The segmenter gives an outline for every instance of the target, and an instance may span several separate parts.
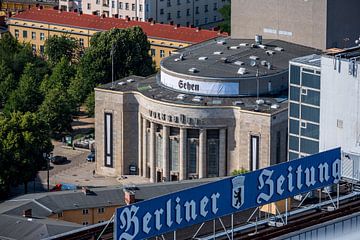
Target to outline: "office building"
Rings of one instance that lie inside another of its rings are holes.
[[[227,38],[219,38],[179,50],[171,56],[163,60],[159,74],[145,79],[137,76],[131,76],[121,80],[95,88],[95,125],[97,156],[96,171],[100,174],[115,176],[133,173],[149,178],[152,182],[169,181],[230,175],[233,171],[238,169],[253,170],[286,161],[287,149],[287,108],[288,70],[290,59],[316,52],[316,50],[278,40],[269,40],[262,42],[259,37],[256,42],[250,39],[238,40]]]
[[[78,40],[81,47],[87,48],[89,46],[91,37],[98,32],[110,30],[112,28],[127,28],[136,26],[140,26],[147,35],[150,43],[150,53],[158,68],[159,67],[161,59],[172,54],[171,52],[184,47],[220,36],[226,36],[226,34],[216,31],[206,30],[202,30],[198,28],[182,27],[177,25],[163,24],[158,24],[151,22],[143,22],[112,18],[100,18],[99,16],[89,15],[71,12],[65,12],[47,9],[43,9],[39,8],[33,8],[27,11],[19,13],[8,19],[7,23],[9,27],[9,32],[21,42],[26,42],[31,44],[35,52],[43,55],[44,49],[44,44],[47,38],[54,35],[66,35],[74,38]]]
[[[232,38],[250,38],[256,34],[260,34],[269,39],[279,39],[323,50],[334,47],[343,48],[353,46],[354,41],[360,36],[360,27],[358,18],[360,10],[360,1],[356,0],[265,0],[237,0],[232,2]]]

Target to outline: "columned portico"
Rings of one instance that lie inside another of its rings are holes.
[[[147,131],[147,120],[144,118],[143,117],[142,124],[142,143],[143,141],[142,148],[142,160],[143,168],[142,166],[143,171],[142,172],[142,176],[146,178],[149,178],[148,171],[148,162],[147,155],[148,157],[149,153],[147,153],[148,146]]]
[[[226,162],[226,129],[220,129],[219,134],[219,177],[227,176],[226,175],[226,170],[227,166]]]
[[[162,146],[163,154],[163,178],[166,180],[164,181],[169,181],[170,177],[169,157],[169,135],[170,127],[168,126],[163,126],[163,147]]]
[[[199,169],[198,167],[199,174],[199,178],[205,178],[207,177],[206,154],[206,150],[207,134],[206,129],[200,129],[199,136]]]
[[[179,153],[180,170],[179,179],[179,180],[183,180],[187,179],[187,150],[186,152],[187,144],[187,129],[185,128],[180,128],[180,134]]]
[[[156,130],[156,124],[152,122],[150,124],[150,147],[149,145],[150,151],[150,160],[149,158],[150,166],[150,181],[152,182],[156,182],[156,146],[155,142],[156,134],[155,136]]]

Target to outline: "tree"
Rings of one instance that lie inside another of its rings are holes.
[[[234,176],[247,173],[248,171],[249,173],[249,171],[243,168],[239,169],[237,169],[232,172],[231,175]]]
[[[75,110],[73,108],[74,105],[71,98],[64,88],[57,87],[52,89],[47,93],[43,102],[39,109],[39,114],[44,121],[48,124],[53,134],[54,133],[61,134],[65,132],[68,132],[72,130],[71,124],[72,120],[72,115]]]
[[[69,62],[70,61],[75,58],[76,59],[77,54],[79,50],[79,46],[78,41],[74,38],[69,37],[65,35],[60,35],[62,36],[53,35],[55,36],[50,36],[45,42],[45,52],[44,52],[48,59],[48,60],[53,66],[60,62],[62,58],[66,58]]]
[[[31,112],[36,112],[43,99],[43,97],[39,89],[39,87],[41,80],[41,74],[37,71],[38,69],[34,64],[28,63],[25,68],[24,72],[21,76],[18,88],[11,93],[9,98],[5,105],[4,109],[4,113],[9,115],[12,112],[19,111],[24,113],[28,111]]]
[[[219,24],[220,30],[221,30],[230,34],[231,32],[231,1],[230,3],[225,5],[217,11],[221,14],[223,18],[223,22]]]
[[[12,91],[17,88],[17,82],[14,77],[14,76],[11,71],[6,65],[4,61],[1,61],[0,64],[0,108],[4,106]]]
[[[83,102],[96,85],[110,82],[112,78],[112,65],[111,52],[113,52],[114,66],[114,78],[117,79],[122,78],[131,74],[145,76],[154,73],[153,61],[149,55],[150,45],[145,34],[140,27],[133,27],[135,28],[121,29],[111,29],[110,31],[100,32],[94,35],[91,40],[90,46],[85,52],[79,63],[77,75],[70,87],[71,94],[77,93],[79,101]]]
[[[95,112],[95,93],[94,91],[89,94],[89,95],[86,99],[85,103],[86,107],[86,111],[89,117],[90,117],[94,116]]]
[[[27,183],[35,178],[38,170],[46,163],[42,153],[50,153],[53,149],[48,132],[48,128],[45,122],[40,119],[37,114],[27,112],[24,114],[20,112],[13,112],[8,117],[4,116],[0,116],[0,191],[8,192],[10,185],[25,184],[25,194],[27,191]]]

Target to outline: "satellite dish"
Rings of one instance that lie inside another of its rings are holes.
[[[255,67],[257,64],[255,60],[251,60],[250,65],[253,67]]]

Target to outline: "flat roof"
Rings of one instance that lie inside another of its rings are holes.
[[[122,29],[137,26],[141,27],[148,37],[190,43],[197,43],[221,36],[227,36],[227,33],[221,33],[217,31],[207,30],[168,24],[162,24],[151,22],[146,22],[113,18],[101,18],[100,16],[85,14],[81,14],[73,12],[63,12],[51,9],[44,9],[32,8],[30,9],[15,15],[8,20],[16,20],[29,21],[66,26],[67,27],[71,27],[96,30],[97,31],[105,31],[114,28],[118,28]]]
[[[221,97],[201,96],[199,101],[193,101],[197,96],[193,94],[187,94],[176,92],[164,87],[158,83],[156,74],[155,76],[148,77],[130,76],[114,82],[114,86],[112,88],[112,83],[105,84],[96,88],[99,89],[107,90],[126,93],[127,92],[138,92],[149,98],[156,100],[174,104],[197,106],[221,107],[226,106],[235,106],[240,109],[257,112],[270,113],[270,114],[287,108],[287,91],[282,94],[284,95],[266,96],[261,96],[260,99],[264,100],[264,104],[257,105],[256,101],[257,97]]]
[[[255,44],[255,40],[251,39],[232,39],[229,37],[223,37],[214,39],[182,49],[178,50],[176,54],[162,60],[161,66],[166,69],[177,73],[200,77],[213,78],[238,78],[255,77],[258,68],[260,76],[266,75],[270,75],[282,72],[287,71],[290,60],[298,57],[315,53],[320,54],[320,50],[299,45],[279,40],[263,40],[262,44]],[[238,73],[239,68],[246,68],[246,73],[242,75]],[[251,66],[251,58],[256,59],[257,66]],[[197,72],[193,73],[188,71],[191,68],[196,68]],[[179,58],[181,54],[183,58]]]
[[[305,56],[297,58],[291,60],[291,62],[296,63],[297,63],[309,66],[315,67],[320,69],[321,65],[321,55],[317,54],[313,54],[311,55]]]

